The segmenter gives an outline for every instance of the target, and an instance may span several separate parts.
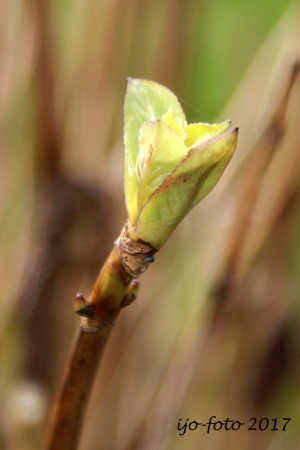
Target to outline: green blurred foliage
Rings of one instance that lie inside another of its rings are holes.
[[[284,12],[292,2],[292,0],[255,0],[251,1],[243,0],[204,0],[200,1],[194,1],[190,9],[189,24],[189,40],[186,47],[186,54],[185,73],[182,90],[184,108],[189,122],[196,122],[201,116],[201,120],[210,122],[214,120],[232,93],[235,87],[242,77],[261,43]]]

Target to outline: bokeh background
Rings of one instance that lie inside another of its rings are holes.
[[[300,3],[287,0],[109,0],[21,1],[13,0],[1,3],[0,26],[0,180],[1,309],[0,322],[0,450],[40,450],[44,447],[48,416],[78,322],[72,310],[72,300],[78,290],[87,295],[126,217],[122,184],[123,172],[122,106],[127,76],[153,79],[170,87],[179,97],[189,122],[231,119],[241,128],[238,150],[218,187],[184,220],[143,277],[139,300],[124,310],[117,323],[98,374],[83,431],[80,449],[85,450],[147,450],[300,449],[300,311],[299,306],[300,240],[299,236],[300,216],[300,83],[297,62],[300,57]],[[210,432],[199,429],[179,436],[177,425],[179,418],[206,422],[211,415],[248,421],[250,417],[292,418],[285,431],[264,431]]]

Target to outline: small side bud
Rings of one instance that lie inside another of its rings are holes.
[[[128,288],[128,292],[127,293],[124,297],[122,301],[122,307],[125,307],[131,304],[136,299],[138,291],[140,284],[138,280],[137,279],[133,279]]]
[[[88,302],[85,298],[81,293],[77,293],[74,300],[74,310],[78,315],[87,317],[92,318],[94,314],[94,305]]]

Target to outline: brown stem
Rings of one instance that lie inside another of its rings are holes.
[[[124,305],[123,300],[126,296],[130,283],[147,269],[148,263],[144,261],[145,257],[153,254],[155,250],[146,243],[131,240],[127,232],[127,227],[125,226],[96,281],[88,302],[90,308],[83,308],[80,330],[62,381],[62,385],[57,397],[52,417],[47,448],[49,450],[74,450],[78,444],[85,411],[87,406],[97,368],[102,356],[114,322]]]
[[[58,172],[63,148],[63,130],[57,114],[57,102],[55,76],[55,57],[49,31],[47,3],[36,0],[32,0],[32,6],[36,30],[36,38],[39,43],[36,65],[35,82],[38,96],[37,107],[37,111],[39,130],[38,128],[37,150],[35,155],[36,175],[39,178],[50,178]]]
[[[241,192],[239,196],[236,208],[235,221],[229,241],[227,256],[223,273],[223,280],[221,284],[226,286],[226,291],[236,278],[237,269],[241,253],[244,247],[254,209],[261,191],[261,186],[264,175],[285,133],[286,123],[286,114],[289,100],[291,95],[292,89],[298,76],[300,68],[300,63],[296,62],[292,68],[286,89],[280,102],[273,114],[262,135],[252,150],[250,156],[246,162],[244,169],[241,176]]]
[[[91,391],[97,368],[101,358],[112,327],[104,325],[98,332],[88,332],[81,328],[77,337],[68,366],[63,377],[62,386],[55,404],[47,447],[47,449],[59,450],[76,449],[80,437],[81,427]]]

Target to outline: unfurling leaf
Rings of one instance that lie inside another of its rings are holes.
[[[130,79],[128,83],[125,105],[125,194],[129,220],[128,229],[133,239],[143,240],[156,249],[160,248],[186,214],[205,196],[211,191],[225,170],[236,148],[238,128],[229,131],[230,121],[217,124],[196,123],[187,125],[183,111],[175,95],[165,87],[151,81]]]

